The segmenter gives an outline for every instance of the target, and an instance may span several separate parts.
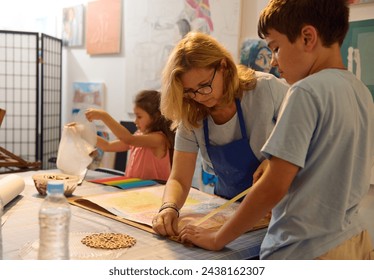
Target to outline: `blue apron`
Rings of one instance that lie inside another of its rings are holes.
[[[214,146],[210,144],[209,139],[208,122],[206,117],[203,122],[205,142],[207,151],[218,179],[217,183],[214,190],[215,194],[228,199],[232,198],[252,185],[253,175],[260,164],[260,162],[254,154],[250,146],[243,117],[240,101],[236,99],[236,105],[242,137],[241,139],[233,141],[227,144],[219,146]]]

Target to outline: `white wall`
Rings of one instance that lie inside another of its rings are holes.
[[[261,11],[266,5],[268,1],[266,0],[259,0],[255,1],[251,0],[242,0],[242,11],[241,20],[242,18],[241,34],[240,41],[242,42],[244,39],[249,38],[258,38],[257,33],[257,20],[259,15]]]
[[[125,36],[121,35],[121,50],[119,54],[101,55],[97,55],[91,56],[87,54],[85,47],[72,47],[68,48],[64,47],[63,52],[63,93],[65,108],[62,119],[63,123],[70,121],[73,95],[73,82],[105,82],[105,94],[104,101],[105,107],[115,119],[121,120],[126,119],[123,108],[125,101],[125,53],[124,48]],[[121,29],[124,31],[126,14],[126,4],[129,1],[122,1],[122,25]],[[56,36],[61,37],[62,8],[57,15],[59,26]],[[85,0],[80,2],[87,7],[87,3],[92,1]],[[69,7],[67,4],[63,7]],[[78,5],[78,3],[70,6]]]
[[[105,82],[105,107],[113,117],[119,120],[125,119],[123,107],[125,103],[125,67],[124,40],[122,36],[121,50],[120,54],[89,56],[84,48],[64,48],[63,53],[63,92],[65,108],[63,119],[65,122],[69,121],[71,113],[73,94],[73,82]]]
[[[3,1],[0,11],[0,29],[20,31],[43,32],[51,35],[55,35],[56,29],[56,16],[61,10],[65,2],[78,2],[73,0],[56,1],[44,0],[13,0],[9,1]]]
[[[350,17],[350,21],[356,21],[360,20],[373,19],[374,17],[374,3],[369,3],[367,4],[363,4],[355,5],[351,6]]]

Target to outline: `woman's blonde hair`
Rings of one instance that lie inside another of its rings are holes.
[[[162,114],[167,118],[173,121],[172,127],[176,128],[181,122],[186,128],[190,129],[199,127],[199,122],[209,114],[209,108],[189,98],[184,98],[183,87],[181,80],[181,75],[194,68],[218,68],[223,67],[223,104],[228,104],[234,101],[235,98],[241,98],[244,90],[249,90],[254,88],[256,84],[255,71],[242,65],[236,65],[230,53],[217,41],[212,37],[206,34],[198,32],[190,32],[179,42],[173,50],[163,71],[162,78],[161,100],[160,107]]]

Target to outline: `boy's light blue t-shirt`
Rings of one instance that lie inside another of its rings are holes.
[[[263,154],[267,157],[275,156],[299,166],[300,170],[286,195],[272,211],[272,219],[261,248],[261,259],[313,259],[332,249],[364,228],[359,219],[359,203],[368,190],[371,169],[374,159],[374,107],[372,97],[367,87],[350,72],[336,69],[330,69],[318,72],[296,83],[290,88],[283,104],[277,124],[262,150]]]

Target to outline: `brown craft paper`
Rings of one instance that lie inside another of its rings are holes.
[[[92,198],[97,197],[108,195],[108,193],[104,193],[102,194],[83,197],[71,197],[68,199],[71,204],[85,209],[102,215],[132,226],[151,233],[156,234],[150,225],[139,222],[121,217],[114,214],[97,204],[91,201]],[[213,216],[201,223],[199,226],[209,229],[218,229],[222,226],[225,221],[225,217],[218,212]],[[202,220],[209,212],[205,213],[187,213],[187,214],[182,211],[181,216],[179,220],[179,228],[191,223]],[[261,229],[267,227],[269,223],[271,215],[269,214],[264,218],[257,223],[250,231]],[[135,191],[139,192],[146,189],[141,188]],[[123,192],[134,191],[134,190],[123,191],[117,192],[123,194]],[[174,237],[170,238],[175,241],[179,241]],[[157,213],[157,206],[155,206],[155,213]],[[203,194],[206,195],[211,195],[209,194]]]

